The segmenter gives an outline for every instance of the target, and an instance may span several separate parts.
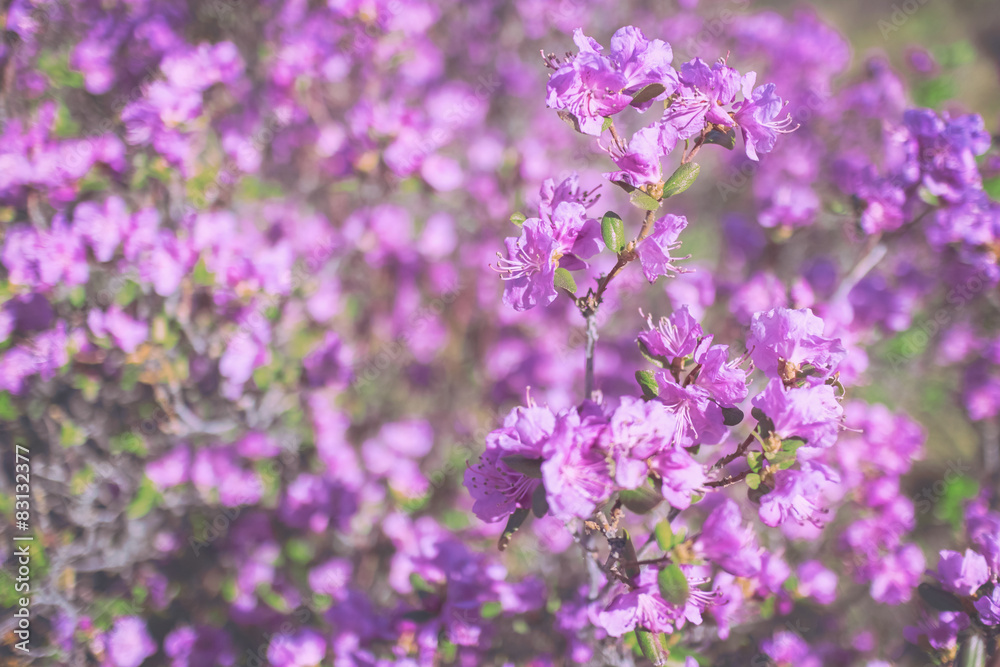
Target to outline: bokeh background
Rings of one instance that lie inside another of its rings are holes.
[[[909,105],[981,113],[994,136],[1000,126],[1000,5],[990,0],[822,3],[529,1],[407,2],[5,0],[0,58],[0,301],[0,517],[0,606],[13,610],[14,444],[31,450],[31,533],[34,537],[32,657],[16,652],[10,613],[0,620],[1,664],[308,664],[309,627],[324,637],[324,664],[376,664],[371,656],[440,656],[425,664],[522,664],[542,653],[560,665],[573,662],[574,632],[552,620],[560,599],[579,584],[580,556],[557,520],[535,521],[502,556],[494,547],[502,527],[476,520],[461,475],[509,410],[530,396],[559,410],[582,399],[584,337],[580,313],[568,302],[520,315],[501,307],[502,283],[490,268],[516,210],[532,214],[542,181],[576,172],[589,190],[611,166],[604,154],[545,108],[546,76],[538,51],[569,51],[576,26],[605,44],[616,27],[631,24],[674,44],[675,59],[724,57],[742,70],[782,71],[795,112],[832,92],[873,80],[887,61]],[[634,342],[648,312],[659,316],[684,303],[697,304],[707,329],[737,348],[744,339],[749,306],[798,305],[789,290],[811,258],[825,256],[843,272],[868,248],[843,193],[823,191],[824,206],[794,225],[761,226],[771,172],[750,170],[738,151],[705,155],[702,175],[677,208],[693,222],[681,239],[697,273],[649,287],[636,270],[622,277],[601,313],[596,385],[610,397],[636,392],[631,373],[643,363]],[[910,413],[927,431],[925,456],[904,483],[917,508],[918,540],[929,554],[949,543],[960,525],[962,502],[999,479],[988,445],[998,440],[997,415],[971,420],[962,397],[966,368],[978,359],[943,360],[940,348],[952,338],[920,328],[944,301],[932,251],[913,259],[928,288],[870,327],[867,370],[855,377],[849,395]],[[997,332],[998,296],[990,290],[951,315],[984,333]],[[814,110],[834,147],[845,133],[832,100]],[[627,200],[605,183],[599,208],[628,209]],[[861,604],[850,613],[856,625],[879,625],[877,612]],[[740,292],[761,269],[769,272],[758,297]],[[992,163],[985,189],[1000,197],[1000,170]],[[754,649],[737,645],[728,664],[745,664]],[[895,105],[895,89],[872,92]],[[770,15],[774,32],[755,34]]]

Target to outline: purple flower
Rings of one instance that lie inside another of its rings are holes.
[[[970,626],[970,618],[963,612],[953,612],[945,611],[935,614],[927,614],[920,621],[917,627],[908,626],[904,628],[904,638],[913,643],[919,645],[919,638],[924,635],[932,647],[939,650],[956,649],[958,634]]]
[[[94,202],[83,202],[74,211],[74,227],[83,238],[87,240],[98,262],[107,262],[111,260],[130,223],[130,218],[125,203],[120,197],[112,196],[107,199],[102,207]]]
[[[559,416],[553,433],[545,447],[546,461],[542,463],[541,470],[551,513],[558,518],[567,519],[572,517],[587,518],[591,516],[599,503],[605,500],[612,491],[612,484],[609,467],[604,453],[595,443],[600,430],[582,420],[577,410],[573,409]]]
[[[759,510],[760,519],[766,525],[776,527],[790,520],[800,524],[812,524],[820,527],[824,522],[826,510],[819,507],[817,503],[822,497],[822,491],[827,482],[823,473],[817,470],[790,470],[775,472],[776,486],[772,491],[763,496]]]
[[[622,92],[629,82],[607,57],[600,54],[601,46],[594,40],[583,35],[579,28],[574,31],[574,40],[580,50],[578,54],[552,74],[548,82],[546,103],[551,108],[569,111],[577,120],[581,132],[594,136],[601,135],[603,118],[619,112],[631,103],[630,96]]]
[[[673,446],[673,438],[676,431],[676,415],[667,409],[663,404],[656,401],[645,401],[632,397],[623,397],[620,404],[612,415],[607,429],[603,432],[601,444],[610,454],[615,464],[615,483],[623,489],[635,489],[642,485],[647,477],[649,466],[647,459],[665,449]]]
[[[808,363],[824,378],[832,374],[846,354],[839,340],[823,337],[824,325],[823,320],[813,314],[810,309],[791,310],[786,308],[776,308],[764,313],[756,313],[753,317],[747,343],[753,363],[770,377],[790,380]]]
[[[659,453],[650,460],[650,468],[660,476],[662,481],[662,494],[665,500],[673,507],[683,510],[690,506],[692,495],[702,489],[707,481],[704,466],[695,461],[684,449],[672,449]]]
[[[1000,578],[1000,513],[985,511],[978,511],[974,505],[970,505],[966,512],[966,529],[971,543],[975,549],[985,557],[993,578]]]
[[[749,72],[742,81],[744,101],[738,104],[734,119],[740,129],[744,139],[747,156],[753,160],[759,160],[758,153],[767,153],[772,150],[778,133],[787,133],[795,128],[788,129],[792,122],[790,114],[781,119],[777,118],[784,106],[780,97],[775,94],[775,84],[771,83],[753,89],[757,73]]]
[[[979,612],[981,621],[987,625],[1000,625],[1000,585],[994,585],[991,594],[983,596],[974,603],[975,608]]]
[[[665,89],[660,95],[643,103],[631,104],[641,111],[645,111],[657,100],[664,99],[675,91],[678,85],[677,73],[671,65],[673,55],[670,45],[658,39],[648,41],[639,29],[633,26],[626,26],[617,30],[611,39],[609,57],[626,81],[623,92],[633,95],[649,85],[656,83],[663,85]]]
[[[654,633],[673,631],[673,621],[676,616],[676,610],[660,596],[656,569],[646,567],[639,575],[636,588],[626,593],[616,596],[606,608],[597,614],[597,622],[611,636],[620,637],[639,626]]]
[[[830,447],[837,439],[843,414],[843,407],[837,399],[835,387],[825,384],[808,384],[802,387],[786,388],[782,382],[771,381],[764,390],[752,400],[753,406],[760,409],[774,424],[774,433],[779,439],[800,438],[810,447],[821,448]]]
[[[663,117],[664,122],[672,126],[680,139],[687,139],[700,133],[708,123],[730,128],[735,124],[725,107],[732,103],[740,87],[740,76],[737,71],[720,62],[715,63],[711,68],[703,61],[697,58],[681,65],[679,95],[665,111]]]
[[[822,663],[818,657],[812,654],[808,645],[799,635],[789,631],[781,631],[774,634],[772,638],[763,640],[760,645],[761,652],[769,657],[778,665],[782,667],[821,667]]]
[[[157,652],[157,646],[150,636],[145,623],[142,619],[136,616],[127,616],[118,618],[107,636],[107,653],[112,665],[116,667],[138,667],[149,657]]]
[[[919,583],[925,567],[925,560],[919,547],[913,544],[907,544],[900,547],[876,561],[873,565],[870,591],[872,598],[879,602],[891,605],[897,605],[909,600],[913,591]]]
[[[309,586],[313,592],[329,595],[338,600],[346,599],[346,592],[352,577],[352,567],[350,562],[344,559],[333,558],[311,569],[308,575]]]
[[[526,407],[519,406],[511,410],[505,419],[503,428],[492,432],[487,437],[488,446],[496,446],[512,454],[518,454],[531,458],[541,458],[544,446],[556,426],[556,417],[548,407],[530,405]]]
[[[172,447],[168,453],[158,459],[148,462],[145,469],[145,474],[160,491],[185,483],[189,480],[191,460],[191,451],[187,443],[178,443]]]
[[[148,337],[148,324],[139,321],[132,318],[116,305],[112,305],[104,314],[98,310],[91,310],[88,314],[87,322],[90,329],[98,337],[109,335],[118,347],[127,353],[133,353]]]
[[[687,217],[668,214],[654,222],[653,232],[636,246],[636,253],[641,263],[643,274],[651,284],[659,277],[679,273],[683,271],[674,264],[674,260],[683,258],[671,258],[670,251],[681,247],[678,238],[680,233],[687,225]]]
[[[660,159],[664,153],[659,142],[660,131],[656,126],[644,128],[635,133],[630,140],[626,150],[620,150],[614,145],[611,150],[611,158],[621,171],[604,173],[604,177],[613,182],[623,182],[634,188],[639,188],[645,185],[658,183],[662,178],[662,173]]]
[[[730,362],[728,353],[729,347],[725,345],[712,345],[702,354],[696,355],[695,362],[701,365],[695,381],[696,385],[705,388],[720,405],[730,407],[742,402],[748,396],[747,381],[747,373],[739,366],[740,360]]]
[[[937,576],[943,588],[960,596],[970,596],[989,580],[989,571],[985,558],[971,549],[967,549],[964,555],[955,551],[945,550],[940,551],[940,558],[937,571]]]
[[[652,315],[647,315],[647,324],[649,331],[643,332],[638,335],[638,339],[646,348],[650,354],[662,357],[671,362],[675,359],[686,357],[693,354],[699,341],[704,335],[702,328],[689,312],[688,308],[685,304],[673,312],[669,317],[661,317],[658,324],[654,325]]]
[[[267,661],[276,667],[313,667],[320,664],[324,660],[327,650],[326,639],[318,632],[310,628],[304,628],[292,634],[278,634],[273,637],[267,651]]]
[[[171,660],[170,667],[215,667],[216,665],[228,667],[236,662],[231,640],[224,630],[209,626],[201,626],[197,628],[182,626],[172,631],[164,640],[164,651]]]
[[[836,574],[824,566],[817,560],[804,561],[798,568],[797,575],[799,580],[798,591],[801,595],[813,598],[822,605],[831,605],[836,598],[836,591],[838,579]]]
[[[520,237],[510,237],[506,239],[507,257],[499,259],[498,270],[505,283],[503,298],[504,303],[519,311],[527,310],[541,304],[545,305],[552,302],[558,294],[554,285],[555,270],[558,266],[558,258],[556,252],[557,242],[547,234],[540,219],[527,219],[522,226],[522,233]]]
[[[502,456],[507,455],[503,450],[495,447],[486,450],[476,465],[467,468],[464,475],[464,484],[474,500],[472,511],[483,521],[494,522],[505,518],[519,507],[530,507],[532,494],[541,482],[511,469],[502,462]]]
[[[753,529],[743,522],[739,507],[734,500],[725,497],[712,511],[704,522],[698,543],[706,558],[716,563],[723,569],[739,577],[751,577],[760,571],[762,563],[761,550],[757,543]]]
[[[721,408],[712,398],[708,391],[702,387],[691,385],[684,387],[675,382],[668,371],[658,371],[655,376],[660,392],[657,400],[663,403],[677,418],[675,440],[676,446],[692,446],[698,444],[717,444],[723,440],[727,433]]]

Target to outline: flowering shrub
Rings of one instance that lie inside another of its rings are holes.
[[[915,49],[907,74],[879,55],[852,69],[846,39],[812,13],[696,8],[646,8],[612,3],[385,0],[332,2],[14,0],[6,9],[0,57],[0,439],[4,443],[3,531],[33,539],[29,590],[20,587],[16,541],[4,539],[0,594],[6,609],[30,594],[30,634],[11,612],[0,625],[9,664],[225,666],[401,665],[993,665],[1000,657],[1000,347],[995,325],[1000,246],[1000,163],[982,117],[928,93],[956,64]],[[15,452],[30,452],[30,493],[17,490]]]

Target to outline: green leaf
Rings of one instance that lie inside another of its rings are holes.
[[[514,224],[519,227],[521,227],[527,218],[524,214],[518,211],[511,214],[510,218],[510,222]]]
[[[631,203],[641,209],[649,211],[656,211],[660,206],[660,201],[650,195],[642,190],[634,190],[630,196],[630,203]]]
[[[630,510],[638,514],[646,514],[660,504],[663,500],[662,494],[659,488],[654,488],[647,484],[633,490],[624,490],[619,493],[619,497],[623,504]]]
[[[87,439],[87,435],[86,431],[69,421],[66,421],[61,424],[60,444],[65,447],[74,447],[79,446],[85,443]]]
[[[746,476],[745,480],[749,488],[755,490],[760,486],[761,480],[761,476],[756,473],[751,473]]]
[[[650,400],[658,396],[659,388],[655,379],[653,371],[645,370],[639,370],[635,372],[635,377],[642,390],[644,398]]]
[[[663,193],[663,199],[677,195],[685,191],[693,185],[697,178],[700,172],[700,165],[696,163],[686,163],[680,165],[665,183]]]
[[[0,391],[0,419],[7,421],[15,421],[18,417],[18,410],[14,405],[10,394],[6,391]]]
[[[657,97],[666,91],[666,87],[659,83],[652,83],[643,88],[634,95],[630,104],[636,107]]]
[[[498,550],[503,551],[508,547],[513,535],[520,527],[528,517],[530,510],[526,508],[517,508],[510,516],[502,534],[498,541]]]
[[[602,133],[607,130],[611,127],[613,123],[613,119],[610,117],[605,117],[602,123],[602,127],[601,131]]]
[[[577,132],[581,132],[578,119],[573,114],[563,110],[558,110],[557,113],[558,117],[565,122],[572,128]]]
[[[665,519],[657,524],[654,530],[654,534],[659,548],[663,551],[666,552],[673,548],[674,544],[674,536],[670,522]]]
[[[959,650],[958,657],[956,661],[956,667],[985,667],[986,663],[986,647],[982,636],[974,633],[968,636],[963,642]]]
[[[608,211],[604,215],[601,222],[603,238],[608,249],[617,254],[621,252],[626,245],[625,235],[622,218],[616,213],[612,211]]]
[[[686,602],[690,594],[690,588],[686,577],[678,565],[674,564],[670,564],[659,571],[657,579],[660,592],[663,599],[675,606],[683,606]]]
[[[130,503],[127,510],[127,516],[133,519],[137,519],[148,514],[158,504],[161,499],[161,495],[148,477],[144,476],[137,491],[136,495]]]
[[[308,563],[313,559],[314,551],[311,545],[307,541],[296,538],[288,540],[284,546],[290,560],[295,563],[302,564]]]
[[[941,611],[963,611],[963,606],[961,600],[953,594],[941,588],[925,582],[918,585],[918,592],[923,601],[936,610]]]
[[[532,511],[537,518],[542,518],[548,513],[549,507],[544,486],[543,484],[539,484],[532,493]]]
[[[654,633],[644,629],[638,628],[634,631],[637,642],[644,657],[651,661],[655,667],[662,667],[667,664],[667,655],[664,650],[661,639],[661,633]]]
[[[502,457],[500,460],[509,468],[514,471],[534,479],[542,479],[541,467],[542,458],[529,458],[522,455],[515,454]]]
[[[724,419],[724,425],[729,426],[735,426],[741,423],[745,417],[744,413],[740,408],[732,407],[721,407]]]
[[[203,286],[211,286],[215,284],[215,274],[209,271],[203,257],[200,257],[193,270],[192,277],[195,284]]]
[[[484,604],[481,609],[480,616],[484,619],[490,619],[499,616],[502,611],[502,606],[500,602],[496,601],[491,601]]]
[[[751,470],[758,473],[762,467],[762,454],[758,451],[752,451],[747,454],[746,459]]]
[[[575,295],[577,288],[575,281],[571,273],[565,268],[560,267],[555,270],[555,286],[565,290],[571,294]]]
[[[659,355],[654,355],[648,348],[644,342],[640,338],[637,342],[641,354],[646,360],[660,368],[665,368],[670,366],[670,361],[664,357]]]
[[[735,132],[733,128],[727,128],[725,132],[721,132],[715,129],[711,130],[706,136],[704,143],[722,146],[728,150],[732,150],[735,146]]]

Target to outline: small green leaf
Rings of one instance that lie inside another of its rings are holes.
[[[663,568],[658,574],[657,580],[661,596],[668,602],[675,606],[683,606],[686,602],[690,594],[690,588],[686,577],[678,565],[674,564],[670,564]]]
[[[555,286],[575,295],[577,288],[575,281],[571,273],[565,268],[560,267],[555,270]]]
[[[578,119],[573,114],[563,110],[559,110],[557,113],[558,117],[565,122],[572,128],[576,131],[581,132]]]
[[[10,394],[6,391],[0,391],[0,419],[7,421],[12,421],[17,419],[18,415],[18,410],[14,405]]]
[[[630,104],[635,107],[636,107],[657,97],[666,91],[666,87],[659,83],[652,83],[643,88],[634,95]]]
[[[137,491],[136,495],[130,503],[127,510],[127,516],[132,519],[137,519],[149,513],[160,501],[161,495],[148,477],[143,477],[142,481]]]
[[[735,132],[733,128],[727,128],[725,132],[714,129],[709,132],[706,136],[704,143],[722,146],[728,150],[732,150],[735,146]]]
[[[619,497],[623,504],[630,510],[638,514],[646,514],[660,504],[663,500],[662,494],[659,488],[654,488],[647,484],[633,490],[624,490],[619,493]]]
[[[657,397],[659,392],[659,388],[654,376],[654,372],[647,370],[637,370],[635,374],[636,379],[642,390],[644,398],[650,400]]]
[[[549,506],[546,495],[545,489],[543,484],[539,484],[532,493],[532,511],[537,518],[542,518],[549,512]]]
[[[637,628],[634,632],[638,644],[644,657],[651,661],[655,667],[662,667],[667,664],[667,656],[664,651],[661,639],[661,633],[654,633],[645,629]]]
[[[527,218],[524,214],[518,211],[511,214],[510,218],[510,222],[514,224],[519,227],[521,227]]]
[[[961,601],[958,597],[942,588],[923,582],[918,587],[918,592],[923,601],[936,610],[941,611],[963,611],[963,606]]]
[[[665,183],[663,193],[664,199],[677,195],[685,191],[693,185],[697,178],[700,172],[700,165],[696,163],[686,163],[680,165]]]
[[[502,457],[500,460],[509,468],[514,471],[534,479],[542,479],[541,467],[542,458],[529,458],[522,455],[515,454]]]
[[[674,544],[674,536],[670,522],[664,519],[655,526],[654,532],[658,547],[663,551],[666,552],[673,548]]]
[[[642,190],[634,190],[630,196],[630,203],[631,203],[641,209],[649,211],[656,211],[660,206],[660,201],[650,195]]]
[[[203,286],[211,286],[215,284],[215,274],[209,271],[203,257],[200,257],[193,270],[192,275],[192,279],[195,284]]]
[[[613,119],[610,117],[605,117],[602,123],[602,130],[601,128],[602,133],[607,130],[611,127],[613,123]]]
[[[745,480],[749,488],[755,490],[759,488],[761,481],[761,476],[756,473],[751,473],[746,476]]]
[[[65,447],[74,447],[82,445],[87,441],[87,434],[85,430],[69,421],[64,421],[61,426],[60,443]]]
[[[663,368],[670,366],[670,360],[669,360],[662,356],[653,354],[642,340],[640,338],[637,342],[640,352],[645,359],[658,367]]]
[[[751,470],[755,472],[760,472],[762,465],[762,456],[760,451],[752,451],[747,454],[746,459]]]
[[[623,250],[626,244],[625,235],[622,218],[616,213],[612,211],[608,211],[604,215],[601,222],[603,238],[608,249],[617,254]]]
[[[496,601],[491,601],[485,603],[481,609],[480,616],[484,619],[490,619],[499,616],[502,611],[502,606],[500,602]]]
[[[745,417],[744,413],[740,408],[734,407],[721,407],[724,419],[724,425],[729,426],[735,426],[741,423]]]
[[[530,510],[526,508],[517,508],[510,516],[502,534],[498,541],[498,550],[503,551],[508,547],[513,535],[520,527],[528,517]]]

